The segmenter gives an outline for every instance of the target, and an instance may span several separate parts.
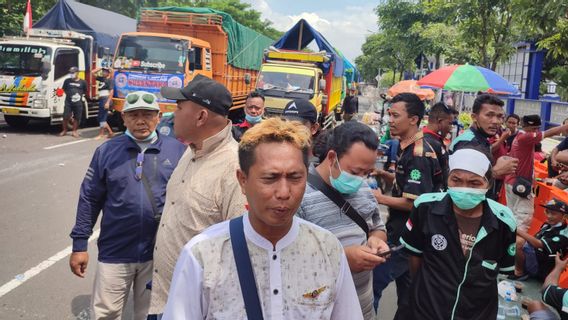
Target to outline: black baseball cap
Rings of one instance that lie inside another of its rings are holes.
[[[545,204],[541,206],[549,210],[559,212],[564,214],[568,214],[568,205],[564,202],[557,199],[553,198]]]
[[[540,116],[535,114],[536,115],[527,115],[523,116],[522,120],[523,126],[540,126],[541,124],[541,120]]]
[[[305,99],[295,99],[289,102],[288,102],[286,106],[283,111],[282,115],[284,118],[293,119],[297,120],[297,119],[310,121],[312,123],[317,123],[317,112],[316,108],[309,100]]]
[[[226,116],[228,114],[233,102],[231,94],[225,86],[203,75],[197,75],[185,88],[163,87],[161,89],[161,94],[165,99],[180,101],[192,101],[218,114]]]

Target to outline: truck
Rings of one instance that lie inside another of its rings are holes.
[[[248,94],[255,89],[254,85],[262,60],[263,50],[272,44],[273,40],[249,28],[238,23],[228,14],[221,11],[205,8],[179,7],[141,8],[138,21],[137,31],[122,34],[118,43],[113,63],[115,84],[113,103],[115,109],[121,110],[125,97],[129,92],[143,90],[157,94],[162,113],[175,111],[175,102],[163,98],[160,93],[160,88],[165,86],[182,88],[198,74],[209,77],[226,86],[233,95],[232,114],[241,112]]]
[[[263,92],[265,97],[265,107],[268,114],[276,115],[281,114],[287,103],[293,99],[308,99],[313,103],[318,112],[318,120],[324,128],[333,126],[335,122],[335,110],[338,110],[342,100],[342,96],[346,90],[344,60],[324,37],[305,20],[301,20],[287,32],[272,46],[265,50],[264,57],[256,85],[257,89]],[[315,52],[307,46],[313,41],[315,41],[319,51]]]
[[[62,88],[63,83],[68,77],[69,68],[74,66],[79,69],[79,76],[87,81],[88,89],[84,106],[83,119],[75,119],[82,122],[97,116],[98,85],[92,70],[106,61],[111,62],[111,52],[119,34],[126,31],[135,30],[135,20],[118,14],[73,1],[60,0],[46,15],[36,22],[26,36],[6,37],[0,40],[0,108],[8,125],[20,128],[25,127],[31,119],[44,119],[55,125],[61,123],[63,116],[65,95]],[[113,23],[112,27],[105,25],[106,19],[112,19]]]

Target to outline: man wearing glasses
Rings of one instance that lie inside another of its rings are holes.
[[[71,271],[79,277],[85,278],[89,257],[87,251],[88,241],[102,209],[102,214],[98,246],[99,254],[91,305],[92,319],[120,319],[129,293],[132,287],[134,306],[134,320],[146,319],[151,293],[145,288],[152,276],[153,251],[154,241],[164,204],[167,183],[178,162],[185,150],[185,146],[175,139],[156,133],[160,109],[155,95],[145,92],[135,92],[127,95],[122,116],[127,129],[125,134],[110,140],[99,146],[95,152],[82,184],[80,194],[75,225],[71,233],[73,241],[73,252],[70,258]]]

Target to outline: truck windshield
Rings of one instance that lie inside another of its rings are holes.
[[[289,92],[294,91],[299,92],[314,93],[314,76],[280,72],[275,72],[263,71],[260,75],[257,84],[257,88],[265,90],[280,90]]]
[[[0,43],[0,75],[29,76],[40,76],[42,71],[42,62],[45,58],[49,61],[51,54],[51,49],[48,47],[19,44],[14,44]]]
[[[187,42],[178,39],[150,36],[123,36],[120,42],[114,64],[115,68],[120,69],[139,70],[176,73],[184,73],[184,68],[188,46]]]

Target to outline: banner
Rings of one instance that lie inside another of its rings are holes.
[[[160,88],[166,86],[171,87],[182,88],[184,83],[184,76],[180,74],[146,74],[130,72],[116,72],[114,77],[115,95],[118,98],[124,98],[128,93],[136,91],[146,91],[155,94],[158,98],[158,102],[167,102],[174,103],[175,101],[164,99],[160,93]]]

